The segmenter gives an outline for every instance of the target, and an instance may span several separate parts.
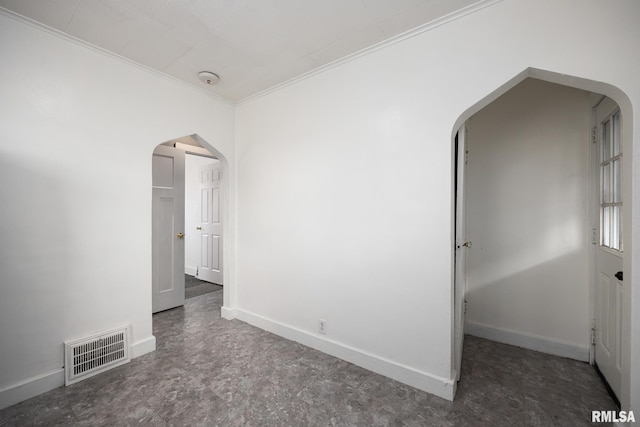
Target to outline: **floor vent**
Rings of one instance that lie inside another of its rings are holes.
[[[130,361],[128,331],[128,327],[123,327],[101,332],[88,337],[65,342],[65,385],[69,385]]]

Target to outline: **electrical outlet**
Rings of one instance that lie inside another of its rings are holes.
[[[326,320],[322,319],[319,319],[318,324],[318,332],[321,334],[326,335]]]

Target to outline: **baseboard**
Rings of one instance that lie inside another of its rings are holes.
[[[65,379],[64,369],[62,368],[34,377],[30,378],[17,384],[1,389],[0,390],[0,410],[64,385]]]
[[[130,346],[131,356],[132,358],[136,358],[148,353],[155,351],[156,347],[156,339],[153,335],[146,339],[137,342]]]
[[[223,306],[221,309],[221,317],[227,320],[232,320],[237,318],[237,313],[236,309],[226,308],[228,307]]]
[[[185,274],[187,274],[195,277],[197,273],[197,267],[195,266],[185,266]]]
[[[589,362],[589,347],[566,343],[543,337],[490,326],[479,323],[466,321],[466,333],[470,335],[536,351],[572,359],[585,362]]]
[[[326,338],[317,336],[313,334],[241,309],[234,309],[236,318],[259,328],[349,362],[366,369],[445,399],[452,401],[455,394],[456,384],[455,380],[442,378],[395,362]]]
[[[27,379],[19,383],[0,389],[0,410],[54,389],[65,385],[65,376],[64,367],[50,372]],[[154,336],[148,338],[133,344],[130,348],[132,359],[156,350],[156,340]]]

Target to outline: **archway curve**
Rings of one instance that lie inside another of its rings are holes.
[[[633,307],[632,293],[634,286],[633,257],[634,243],[632,230],[633,208],[636,201],[633,197],[633,155],[634,151],[633,118],[633,109],[629,96],[612,84],[541,69],[530,67],[521,72],[463,111],[454,122],[451,132],[451,159],[452,171],[456,171],[456,135],[468,119],[528,77],[607,96],[615,101],[620,108],[622,120],[623,151],[630,154],[624,157],[623,170],[623,200],[629,200],[625,207],[625,215],[623,219],[625,250],[623,269],[625,276],[623,315],[621,336],[622,342],[622,387],[620,399],[623,409],[629,409],[631,402],[631,358],[638,359],[631,353],[634,346],[632,333],[633,323],[632,313],[634,309],[640,310],[640,307]],[[457,331],[455,327],[456,305],[456,298],[464,299],[464,295],[454,297],[455,278],[452,274],[451,291],[451,342],[452,368],[457,355],[455,345]],[[452,213],[451,236],[455,235],[456,213],[452,202]],[[455,173],[451,175],[452,201],[456,198]],[[456,254],[454,244],[452,244],[452,261],[451,272],[455,271]]]
[[[631,102],[628,96],[621,90],[615,86],[606,83],[546,70],[530,67],[521,72],[469,107],[460,114],[452,127],[451,139],[453,140],[457,132],[460,128],[468,119],[502,95],[527,78],[533,78],[545,81],[604,95],[612,99],[619,105],[622,112],[625,117],[633,117],[633,111]],[[623,133],[628,128],[629,135],[625,134],[625,141],[632,142],[632,130],[631,123],[623,127]]]
[[[233,243],[235,239],[233,231],[232,210],[233,195],[232,176],[228,159],[223,153],[212,144],[196,133],[188,135],[169,139],[158,144],[158,146],[170,143],[177,143],[199,147],[207,151],[214,157],[219,160],[222,167],[222,189],[223,199],[222,208],[223,230],[222,256],[223,290],[223,302],[222,313],[224,318],[230,318],[229,315],[224,315],[227,310],[231,305],[235,289],[233,279]]]

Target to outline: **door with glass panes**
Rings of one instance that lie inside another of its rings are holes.
[[[595,124],[595,132],[598,145],[599,191],[599,240],[596,250],[595,327],[595,363],[609,384],[614,393],[619,397],[621,385],[621,346],[622,304],[624,280],[623,273],[623,257],[624,243],[622,239],[622,220],[624,213],[622,195],[622,161],[623,157],[621,135],[621,118],[619,106],[612,100],[606,97],[594,108]]]

